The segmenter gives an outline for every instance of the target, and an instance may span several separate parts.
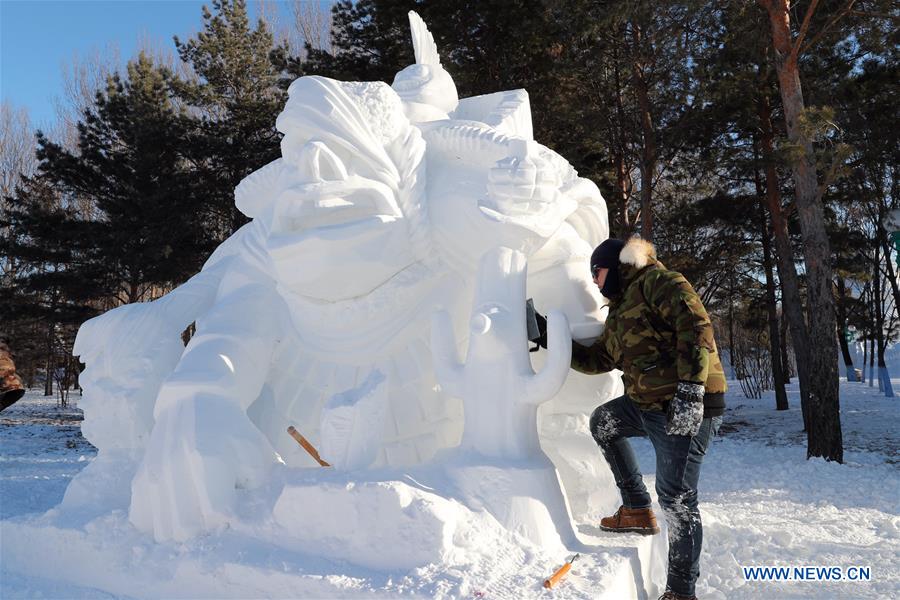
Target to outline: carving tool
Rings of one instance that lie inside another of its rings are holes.
[[[287,430],[290,435],[294,438],[307,453],[323,467],[329,467],[332,465],[321,459],[319,453],[305,437],[297,431],[295,427],[289,426]]]
[[[572,565],[580,556],[577,552],[572,558],[561,567],[549,578],[544,581],[543,586],[549,590],[559,583],[562,579],[569,571]]]

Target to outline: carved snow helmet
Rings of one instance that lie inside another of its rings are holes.
[[[447,119],[449,114],[455,110],[458,104],[458,95],[456,87],[450,75],[442,66],[433,37],[422,19],[415,11],[410,11],[409,16],[416,63],[405,68],[396,74],[392,87],[404,102],[407,115],[412,121],[418,122]]]

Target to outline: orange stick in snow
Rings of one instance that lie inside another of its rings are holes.
[[[568,573],[575,560],[581,555],[576,554],[550,577],[544,581],[543,585],[545,588],[550,589],[559,583],[564,576]]]
[[[287,430],[288,432],[312,457],[315,460],[323,467],[330,467],[331,465],[320,458],[319,454],[309,441],[296,430],[294,426],[289,426]]]

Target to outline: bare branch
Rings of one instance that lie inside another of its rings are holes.
[[[811,18],[815,11],[819,0],[813,0],[808,7],[799,31],[798,36],[794,43],[793,42],[791,53],[788,60],[790,62],[794,62],[797,60],[799,52],[808,30]]]
[[[61,65],[63,84],[63,95],[53,98],[57,116],[57,130],[51,138],[70,150],[75,148],[77,142],[76,125],[83,117],[85,110],[93,107],[97,91],[104,89],[108,77],[121,66],[119,46],[109,45],[102,50],[96,47],[91,50],[87,56],[82,56],[74,51],[69,61],[64,61]]]
[[[840,19],[849,14],[853,5],[855,4],[856,0],[848,0],[848,3],[830,19],[814,37],[801,48],[799,47],[801,40],[799,40],[794,49],[798,48],[797,52],[798,56],[804,53],[815,45]]]
[[[307,43],[312,49],[324,51],[333,56],[334,50],[331,44],[332,24],[331,12],[319,2],[310,2],[302,0],[295,0],[292,7],[294,18],[295,35],[299,38],[296,43],[297,50],[302,54]]]
[[[36,148],[35,133],[26,108],[14,108],[8,101],[4,101],[0,107],[0,207],[4,203],[7,196],[11,195],[22,176],[30,176],[36,171],[38,164],[35,154]]]
[[[891,14],[887,13],[879,13],[867,11],[861,11],[851,10],[850,14],[857,16],[868,18],[872,18],[885,19],[895,22],[900,23],[900,15]]]

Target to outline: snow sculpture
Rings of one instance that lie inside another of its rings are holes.
[[[329,457],[330,464],[337,469],[351,470],[368,467],[375,462],[379,448],[384,422],[384,414],[387,401],[387,388],[384,384],[385,376],[379,371],[375,369],[361,386],[333,396],[322,410],[321,425],[321,444],[324,455]]]
[[[439,55],[432,35],[428,30],[423,20],[414,11],[409,14],[416,63],[405,68],[396,75],[392,87],[404,102],[404,112],[411,121],[421,122],[448,119],[450,113],[456,109],[459,103],[456,87],[451,77],[441,65]]]
[[[538,375],[534,374],[529,358],[525,321],[526,264],[524,254],[501,247],[488,252],[482,259],[470,322],[469,344],[465,364],[458,361],[451,317],[446,311],[436,312],[432,327],[432,344],[438,381],[445,392],[464,401],[464,426],[461,449],[473,451],[487,457],[510,459],[526,459],[541,455],[537,424],[537,406],[552,398],[562,386],[569,371],[572,348],[567,319],[563,313],[551,311],[548,318],[549,361]]]
[[[118,505],[127,506],[130,498],[130,483],[154,425],[154,405],[162,380],[172,372],[185,349],[179,334],[198,316],[209,309],[233,243],[225,242],[207,261],[204,271],[166,296],[152,303],[140,303],[121,306],[83,324],[79,330],[73,352],[88,366],[79,377],[79,384],[86,391],[78,402],[86,417],[82,425],[82,433],[99,451],[97,457],[67,486],[63,505],[90,515],[108,504],[97,500],[100,495]]]
[[[340,471],[425,464],[440,450],[457,446],[464,428],[461,402],[440,390],[435,377],[430,344],[430,318],[437,305],[446,309],[461,343],[480,258],[499,244],[529,259],[528,292],[541,312],[556,307],[567,316],[574,339],[591,338],[601,330],[600,298],[587,273],[591,249],[608,235],[606,207],[595,185],[579,176],[563,157],[533,141],[527,92],[518,90],[459,100],[424,24],[413,14],[411,20],[418,63],[398,74],[393,88],[382,83],[340,82],[320,77],[302,77],[293,83],[276,127],[283,133],[282,157],[248,176],[235,190],[236,206],[253,220],[224,242],[194,278],[165,297],[150,303],[120,307],[86,323],[79,332],[75,349],[88,366],[83,374],[85,434],[100,450],[99,459],[72,483],[62,507],[84,507],[87,497],[76,492],[109,480],[131,482],[120,494],[132,524],[162,540],[180,540],[236,522],[237,490],[272,481],[272,470],[281,466],[320,468],[285,431],[292,424]],[[543,427],[559,437],[579,428],[560,425],[586,416],[598,401],[596,390],[608,396],[618,384],[616,378],[584,378],[571,373],[561,393],[543,406]],[[584,503],[583,464],[600,463],[582,423],[578,439],[589,454],[547,452],[557,461],[570,499]],[[182,350],[178,334],[193,321],[197,332]]]
[[[541,450],[537,424],[537,407],[557,394],[569,373],[572,346],[566,314],[552,310],[548,316],[548,362],[536,375],[529,360],[525,320],[526,262],[523,253],[499,247],[487,252],[481,261],[469,327],[469,341],[465,364],[458,360],[450,315],[444,310],[434,314],[432,330],[435,367],[440,384],[449,394],[464,400],[464,429],[459,451],[463,456],[445,466],[445,471],[467,502],[474,498],[508,530],[517,532],[542,547],[575,542],[569,511],[554,467]]]

